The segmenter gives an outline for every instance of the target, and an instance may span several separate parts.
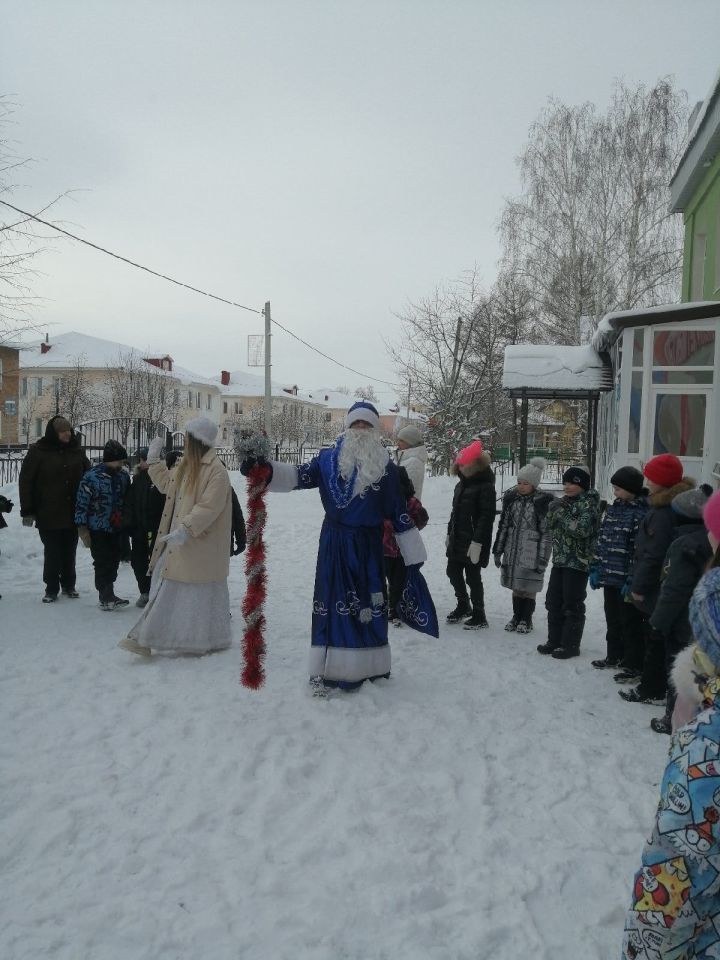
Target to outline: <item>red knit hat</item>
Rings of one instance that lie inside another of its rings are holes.
[[[720,540],[720,491],[716,491],[710,498],[705,505],[703,515],[705,526],[710,533],[718,540]]]
[[[461,450],[457,455],[455,461],[457,465],[466,466],[479,458],[483,452],[483,445],[480,440],[476,440]]]
[[[662,454],[654,457],[646,463],[643,473],[647,479],[663,488],[670,488],[682,480],[684,471],[682,463],[677,456],[670,454]]]

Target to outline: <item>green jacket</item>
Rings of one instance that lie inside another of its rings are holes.
[[[587,572],[594,555],[600,520],[599,494],[595,489],[591,489],[575,497],[563,497],[550,504],[547,517],[546,528],[552,540],[553,563],[557,566]]]

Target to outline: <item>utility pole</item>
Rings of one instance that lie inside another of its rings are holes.
[[[265,330],[264,338],[265,374],[264,419],[264,429],[269,439],[271,437],[272,415],[271,361],[271,306],[269,301],[267,301],[264,308]]]

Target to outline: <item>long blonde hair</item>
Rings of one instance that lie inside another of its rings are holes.
[[[195,491],[199,478],[202,457],[211,449],[189,433],[186,436],[183,456],[177,469],[177,482],[178,488],[184,484],[189,491]]]

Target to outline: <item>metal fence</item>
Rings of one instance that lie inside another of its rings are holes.
[[[75,429],[90,461],[100,461],[104,447],[108,440],[116,440],[127,450],[131,460],[136,458],[138,448],[147,447],[154,438],[161,437],[168,443],[172,434],[165,422],[142,418],[129,418],[125,417],[91,421],[79,424]]]
[[[0,487],[17,481],[26,450],[19,450],[17,451],[0,451]]]

